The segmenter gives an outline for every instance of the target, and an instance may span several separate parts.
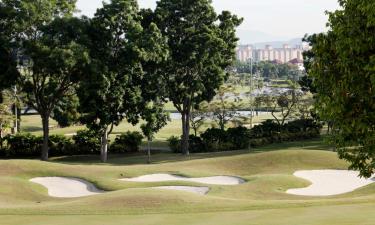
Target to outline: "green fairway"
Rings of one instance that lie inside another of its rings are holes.
[[[351,193],[328,197],[304,197],[285,194],[286,189],[309,186],[309,182],[292,176],[295,170],[326,169],[346,169],[348,164],[337,159],[336,153],[328,151],[329,147],[322,144],[320,140],[290,143],[282,145],[273,145],[250,151],[195,154],[188,158],[184,156],[165,153],[153,155],[153,164],[147,166],[145,155],[112,155],[107,164],[100,164],[98,156],[84,156],[52,158],[50,162],[41,162],[37,160],[0,160],[0,213],[1,224],[12,225],[29,224],[33,225],[56,224],[91,224],[135,224],[283,224],[375,224],[373,213],[375,209],[375,184],[361,188]],[[109,192],[100,195],[70,199],[53,198],[47,195],[47,189],[40,185],[29,182],[30,178],[43,176],[75,177],[84,179]],[[196,177],[222,175],[239,176],[245,179],[247,183],[236,186],[204,185],[196,183],[177,181],[150,183],[137,183],[118,181],[119,178],[133,177],[152,173],[165,173]],[[205,196],[177,191],[157,190],[148,188],[163,185],[209,186],[211,191]]]

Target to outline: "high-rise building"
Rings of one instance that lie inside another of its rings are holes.
[[[287,63],[295,59],[299,61],[303,61],[303,56],[302,54],[304,50],[302,46],[296,46],[295,48],[291,48],[288,44],[284,44],[282,48],[274,48],[268,44],[264,49],[257,49],[250,45],[243,45],[238,47],[236,51],[237,58],[239,61],[246,62],[252,58],[254,62],[267,61],[276,61],[282,63]]]

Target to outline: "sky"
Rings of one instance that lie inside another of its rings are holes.
[[[339,8],[337,0],[213,0],[213,5],[218,13],[224,10],[228,10],[244,18],[244,22],[238,29],[238,35],[242,44],[249,44],[258,42],[281,41],[302,37],[306,34],[309,34],[327,31],[326,24],[329,17],[325,15],[325,11],[333,11]],[[81,14],[91,17],[95,13],[96,9],[102,5],[102,0],[78,0],[77,7],[81,12]],[[155,8],[156,4],[156,0],[138,0],[140,7],[145,8]]]

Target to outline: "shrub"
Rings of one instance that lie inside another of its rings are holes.
[[[195,153],[204,152],[206,151],[205,146],[201,138],[197,136],[194,135],[190,135],[189,138],[189,150],[191,153]]]
[[[240,127],[233,128],[229,128],[227,131],[227,141],[232,144],[235,149],[243,149],[248,148],[248,147],[250,143],[250,130],[244,127],[240,126]]]
[[[171,136],[171,137],[167,139],[169,148],[170,148],[172,152],[177,153],[182,153],[181,150],[181,142],[180,138],[175,136]]]
[[[74,147],[71,139],[66,137],[62,135],[52,135],[50,136],[49,137],[49,148],[50,148],[49,152],[51,156],[74,155],[72,154],[75,154],[75,149]]]
[[[205,131],[205,132],[201,134],[201,137],[205,143],[222,143],[227,141],[227,135],[226,131],[216,128],[210,128]]]
[[[87,130],[82,130],[77,132],[77,133],[73,138],[75,144],[74,147],[74,154],[100,154],[100,144],[101,146],[100,140],[100,136],[97,132],[90,130],[85,129]]]
[[[118,153],[135,152],[139,151],[139,148],[142,143],[143,136],[141,133],[137,132],[127,132],[118,136],[117,136],[114,142],[111,146],[110,149],[111,152]]]
[[[252,137],[258,138],[265,137],[270,137],[272,136],[281,130],[281,129],[280,125],[279,125],[272,120],[266,120],[261,124],[254,127],[251,131]]]
[[[292,121],[286,124],[285,123],[284,129],[288,131],[289,132],[295,133],[300,132],[305,132],[311,130],[315,130],[317,131],[321,129],[322,128],[321,124],[317,123],[315,120],[311,119],[302,119],[298,120]]]
[[[33,135],[29,134],[18,134],[14,135],[8,135],[5,139],[7,143],[6,156],[15,157],[29,157],[40,156],[42,143],[43,142],[42,137],[37,137]]]

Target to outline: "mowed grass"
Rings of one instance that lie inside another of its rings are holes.
[[[49,162],[41,162],[37,160],[0,160],[0,224],[14,225],[31,224],[106,224],[223,224],[337,224],[375,224],[375,185],[370,185],[347,194],[328,197],[304,197],[285,194],[286,189],[309,186],[308,181],[294,177],[293,172],[297,170],[326,169],[347,169],[347,163],[338,159],[336,153],[330,151],[329,146],[323,145],[319,139],[306,142],[299,142],[268,146],[263,148],[244,151],[198,154],[194,154],[189,157],[165,153],[153,155],[153,163],[149,165],[145,164],[147,158],[143,155],[112,155],[106,164],[99,163],[98,156],[89,156],[54,158]],[[29,179],[40,176],[78,177],[89,181],[108,192],[100,195],[71,199],[64,199],[49,197],[45,188],[39,185],[29,182]],[[136,183],[119,181],[118,178],[131,177],[155,173],[167,173],[195,177],[221,175],[241,176],[247,183],[237,186],[203,185],[197,183],[183,182]],[[155,190],[149,188],[163,185],[210,186],[209,195],[203,196],[177,191]]]

